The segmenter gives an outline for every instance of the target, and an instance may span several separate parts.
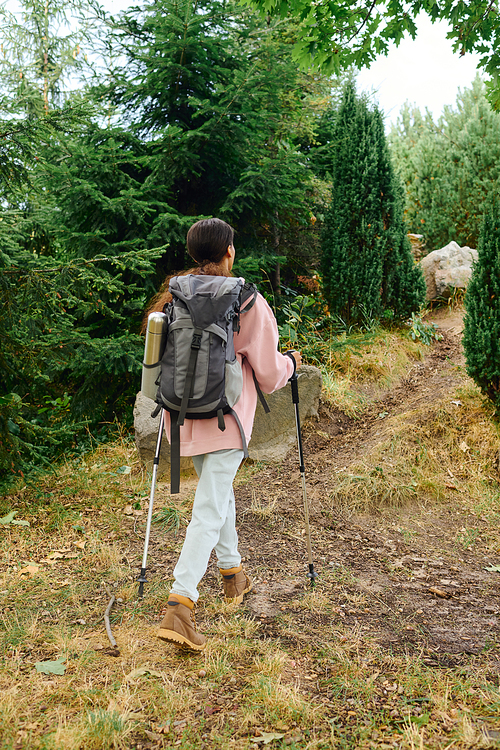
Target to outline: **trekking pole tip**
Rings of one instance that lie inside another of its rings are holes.
[[[318,574],[314,571],[314,567],[313,564],[309,565],[309,570],[306,576],[310,579],[311,587],[315,587],[315,580],[318,576]]]

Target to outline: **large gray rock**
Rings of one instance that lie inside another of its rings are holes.
[[[290,385],[266,397],[271,413],[267,415],[258,401],[252,437],[249,446],[249,455],[251,459],[271,462],[282,460],[288,451],[296,442],[295,410],[292,403]],[[160,416],[152,419],[151,414],[155,404],[140,392],[136,396],[134,411],[135,438],[140,460],[151,469],[156,447]],[[303,366],[298,370],[299,406],[301,424],[308,418],[317,417],[322,384],[321,372],[317,367]],[[170,447],[167,439],[162,440],[158,476],[168,472],[170,468]],[[181,470],[194,470],[191,458],[181,456]]]
[[[139,391],[136,397],[133,414],[134,418],[135,440],[140,460],[148,469],[152,468],[157,442],[160,419],[160,415],[152,419],[151,414],[155,407],[155,403]],[[165,436],[162,440],[158,470],[158,477],[170,471],[170,445]],[[194,467],[190,457],[181,457],[181,471],[194,471]]]
[[[446,246],[430,253],[419,262],[423,272],[427,288],[427,300],[450,297],[456,289],[466,289],[472,274],[472,267],[477,258],[477,251],[466,246],[461,247],[454,240]]]
[[[259,401],[258,402],[252,435],[249,447],[249,455],[251,459],[271,462],[283,460],[287,453],[297,440],[294,406],[292,402],[290,383],[284,388],[265,397],[271,410],[269,414],[265,413]],[[317,417],[322,385],[321,371],[317,367],[303,365],[298,371],[299,405],[300,420],[302,424],[307,418]]]

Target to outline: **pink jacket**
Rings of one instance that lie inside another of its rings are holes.
[[[259,293],[254,304],[248,312],[241,314],[240,332],[234,335],[235,350],[243,371],[243,388],[241,396],[234,408],[241,422],[248,444],[251,436],[257,401],[257,394],[253,380],[252,369],[263,392],[268,394],[283,387],[292,375],[294,367],[291,358],[278,352],[278,332],[276,320],[271,309],[263,297]],[[223,449],[242,448],[240,431],[233,416],[229,414],[225,416],[226,431],[219,431],[217,418],[202,420],[186,419],[180,430],[180,452],[183,457],[203,454]],[[170,438],[170,416],[165,412],[165,426],[167,437]]]

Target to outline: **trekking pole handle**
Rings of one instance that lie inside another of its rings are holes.
[[[294,350],[289,350],[284,353],[292,360],[294,366],[294,370],[292,375],[289,379],[291,385],[292,397],[292,401],[295,405],[299,403],[299,396],[297,378],[297,362],[294,356]]]
[[[293,404],[299,404],[298,378],[297,374],[295,371],[290,380],[292,396],[292,400]]]

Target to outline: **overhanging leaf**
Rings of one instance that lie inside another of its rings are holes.
[[[35,669],[39,672],[46,674],[64,675],[66,667],[65,668],[64,664],[66,657],[61,657],[55,661],[49,661],[37,662],[35,665]]]

